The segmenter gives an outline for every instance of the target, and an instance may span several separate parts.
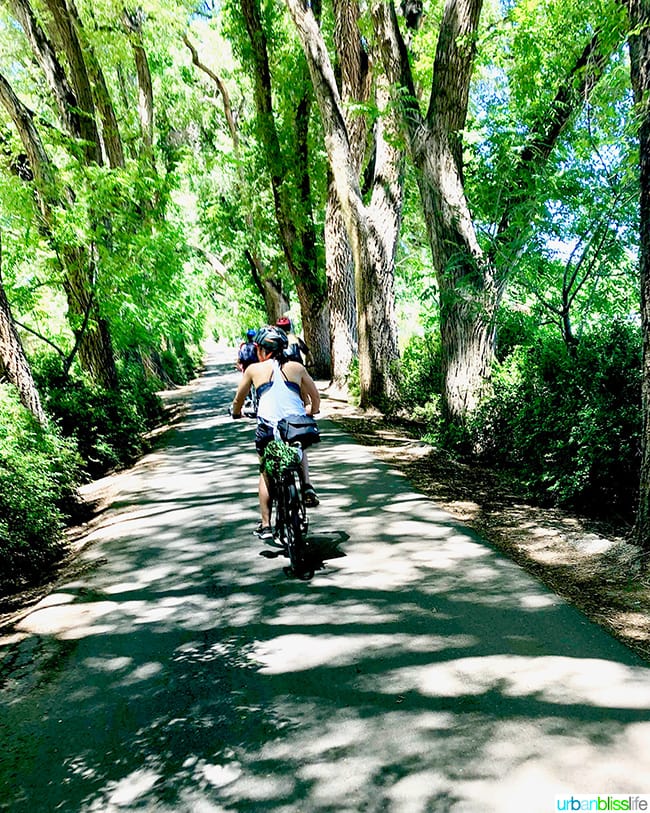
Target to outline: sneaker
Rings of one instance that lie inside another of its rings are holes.
[[[272,540],[274,536],[271,526],[264,526],[260,523],[257,527],[254,532],[261,540]]]
[[[315,491],[311,485],[307,485],[304,489],[303,494],[304,503],[306,507],[310,508],[318,506],[320,501]]]

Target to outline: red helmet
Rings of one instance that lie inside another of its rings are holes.
[[[288,317],[284,316],[279,318],[276,322],[276,327],[280,328],[286,332],[291,332],[291,321]]]

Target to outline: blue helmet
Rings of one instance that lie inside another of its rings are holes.
[[[253,341],[257,333],[257,331],[256,330],[251,328],[247,330],[246,334],[247,338],[249,341]]]

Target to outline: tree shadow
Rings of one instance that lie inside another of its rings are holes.
[[[263,558],[251,532],[256,512],[256,464],[251,425],[229,420],[223,407],[232,399],[233,376],[210,367],[183,422],[169,434],[168,446],[135,466],[128,486],[104,518],[82,557],[87,569],[59,586],[4,642],[0,674],[0,809],[13,811],[248,811],[353,812],[550,810],[559,791],[642,791],[650,779],[645,756],[650,739],[650,681],[648,669],[632,654],[431,503],[324,420],[324,441],[310,458],[322,503],[311,515],[310,536],[324,566],[307,583],[285,577],[279,560]]]

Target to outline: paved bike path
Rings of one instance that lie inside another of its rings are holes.
[[[286,577],[283,558],[266,558],[251,531],[256,521],[256,465],[250,421],[232,422],[225,413],[238,379],[229,356],[214,356],[192,396],[191,409],[163,445],[123,477],[121,491],[82,554],[83,573],[61,585],[0,642],[0,811],[178,811],[190,813],[381,813],[554,811],[555,797],[581,793],[650,793],[650,670],[629,651],[479,539],[327,420],[321,422],[323,442],[310,453],[312,476],[323,502],[311,514],[311,529],[325,564],[308,583]]]

